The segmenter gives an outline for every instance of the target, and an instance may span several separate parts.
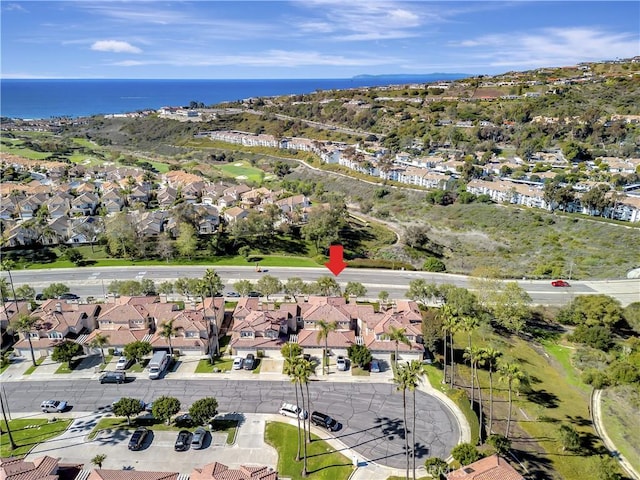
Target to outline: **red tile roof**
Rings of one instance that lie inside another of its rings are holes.
[[[55,473],[58,467],[58,459],[47,456],[37,458],[32,461],[26,461],[14,457],[4,458],[0,458],[0,478],[3,480],[57,480],[58,478]]]
[[[218,462],[214,462],[206,465],[200,469],[195,467],[190,476],[190,480],[278,480],[278,473],[271,468],[266,466],[248,466],[244,465],[237,469],[231,469],[225,465]]]
[[[177,480],[179,474],[176,472],[157,472],[149,471],[127,470],[95,469],[90,474],[86,480]]]
[[[461,468],[452,472],[447,475],[447,480],[524,480],[524,477],[517,472],[506,460],[496,454],[482,459],[467,466]]]

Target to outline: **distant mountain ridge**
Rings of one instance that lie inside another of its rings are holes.
[[[442,73],[434,72],[436,73],[420,74],[381,74],[377,75],[365,74],[357,75],[351,78],[357,79],[368,78],[384,79],[413,80],[427,82],[442,80],[455,80],[474,76],[474,74],[462,73]]]

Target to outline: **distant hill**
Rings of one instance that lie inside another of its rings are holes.
[[[439,73],[420,74],[384,74],[376,75],[362,74],[351,77],[360,79],[365,78],[390,79],[401,83],[410,82],[423,82],[427,83],[436,81],[455,80],[474,76],[474,74],[462,73]]]

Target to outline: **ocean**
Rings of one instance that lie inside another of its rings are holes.
[[[147,109],[157,109],[164,106],[186,106],[192,101],[201,102],[208,106],[253,97],[311,93],[318,90],[344,89],[395,84],[425,83],[462,78],[465,74],[429,74],[422,76],[367,76],[337,79],[192,80],[126,79],[0,79],[0,115],[4,117],[28,119],[44,119],[63,116],[74,117],[130,112]]]

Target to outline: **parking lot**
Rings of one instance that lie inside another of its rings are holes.
[[[156,471],[170,471],[187,474],[197,467],[216,461],[223,463],[230,467],[238,467],[243,464],[259,464],[277,468],[277,454],[273,448],[264,443],[264,430],[266,422],[269,418],[283,419],[279,416],[267,414],[237,414],[240,424],[235,443],[231,445],[226,444],[226,434],[214,433],[208,436],[203,449],[178,452],[174,451],[174,444],[177,437],[177,431],[153,431],[140,451],[128,451],[128,443],[133,430],[104,430],[94,439],[90,441],[85,438],[103,414],[92,414],[75,420],[68,430],[61,436],[37,446],[28,456],[30,460],[45,455],[60,458],[62,463],[83,463],[89,469],[88,460],[99,454],[107,455],[102,468],[113,469],[130,469]]]

